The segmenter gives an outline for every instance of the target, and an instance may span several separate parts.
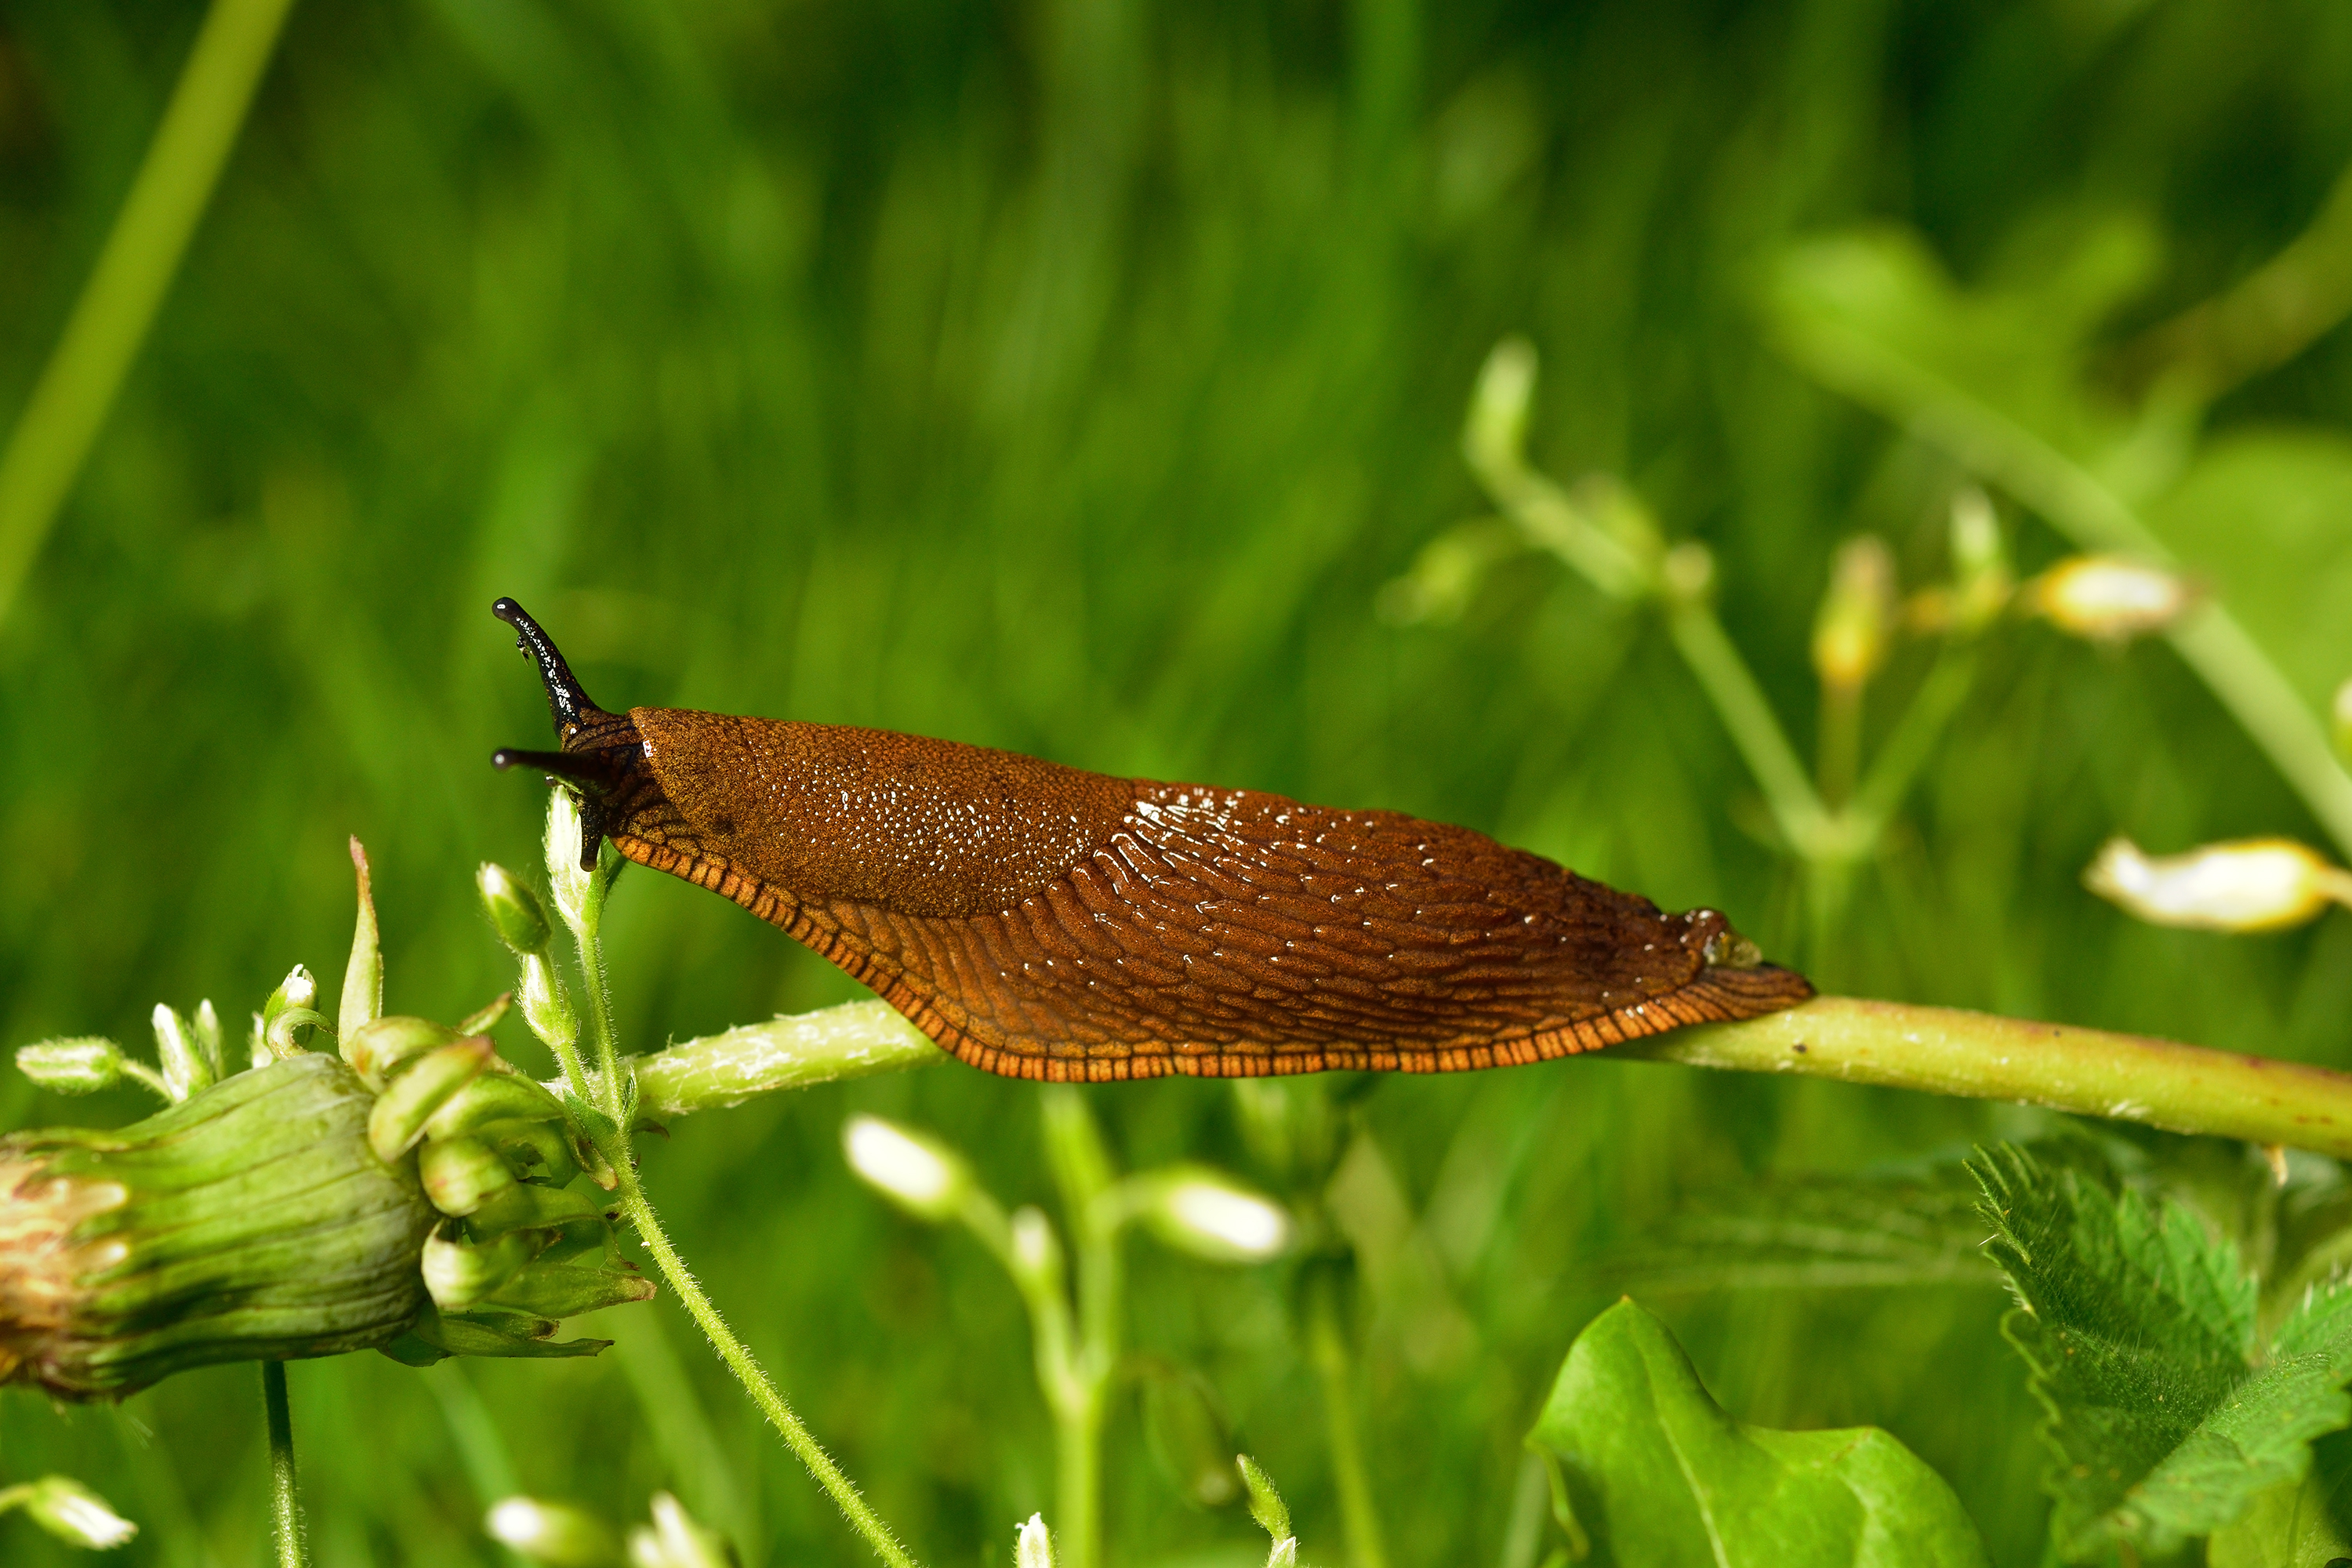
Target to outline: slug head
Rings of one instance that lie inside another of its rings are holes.
[[[554,752],[502,747],[493,753],[492,764],[500,771],[518,766],[534,768],[570,788],[580,800],[583,818],[582,866],[593,870],[606,829],[625,820],[644,790],[655,786],[646,767],[641,737],[630,717],[601,710],[584,692],[551,638],[513,598],[500,597],[492,607],[492,614],[516,629],[519,647],[535,661],[547,693],[552,723],[562,749]]]

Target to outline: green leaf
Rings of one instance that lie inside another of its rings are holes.
[[[1578,1336],[1529,1441],[1552,1462],[1570,1531],[1588,1536],[1600,1560],[1624,1568],[1675,1568],[1705,1563],[1722,1568],[1930,1568],[1983,1564],[1987,1558],[1976,1531],[1945,1481],[1893,1437],[1877,1428],[1788,1433],[1742,1425],[1717,1405],[1668,1329],[1629,1299],[1601,1314]]]
[[[2352,1504],[2352,1434],[2338,1433],[2315,1443],[2313,1469],[2301,1482],[2283,1486],[2258,1495],[2244,1518],[2215,1533],[2207,1544],[2207,1568],[2325,1568],[2352,1555],[2352,1531],[2345,1528],[2346,1504]]]
[[[2056,1500],[2053,1539],[2070,1562],[2103,1555],[2110,1541],[2126,1541],[2148,1555],[2162,1555],[2244,1517],[2258,1494],[2299,1481],[2308,1466],[2311,1440],[2352,1421],[2352,1406],[2339,1388],[2352,1363],[2352,1307],[2341,1293],[2310,1296],[2280,1330],[2266,1365],[2255,1366],[2256,1283],[2228,1243],[2212,1238],[2189,1211],[2170,1202],[2155,1210],[2134,1193],[2115,1196],[2074,1171],[2052,1171],[2016,1147],[2000,1147],[1971,1162],[1985,1192],[1984,1216],[1996,1231],[1987,1246],[2009,1277],[2020,1304],[2003,1327],[2031,1367],[2031,1387],[2047,1413],[2042,1431],[2054,1458],[2044,1482]]]

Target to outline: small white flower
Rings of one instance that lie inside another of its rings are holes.
[[[88,1550],[109,1550],[125,1544],[138,1533],[137,1525],[115,1513],[104,1499],[79,1482],[64,1476],[51,1475],[0,1491],[0,1510],[19,1507],[43,1530],[65,1542]]]
[[[2070,558],[2044,574],[2030,588],[2026,604],[2064,631],[2093,640],[2115,642],[2164,628],[2188,610],[2198,597],[2189,582],[2169,571],[2125,557],[2095,555]]]
[[[959,1157],[936,1142],[880,1118],[860,1114],[844,1123],[844,1152],[856,1173],[918,1216],[936,1222],[950,1218],[958,1213],[972,1188],[970,1170]]]
[[[2299,843],[2282,838],[2244,839],[2204,846],[2175,857],[2149,857],[2126,838],[2110,839],[2084,875],[2085,886],[2140,919],[2156,924],[2230,931],[2259,931],[2304,923],[2318,915],[2330,900],[2352,903],[2352,877]]]
[[[1152,1178],[1143,1215],[1164,1242],[1215,1261],[1255,1262],[1278,1255],[1289,1246],[1292,1228],[1288,1215],[1280,1205],[1210,1171],[1188,1169]]]
[[[1050,1533],[1039,1513],[1033,1513],[1029,1520],[1018,1527],[1014,1568],[1054,1568],[1055,1558]]]

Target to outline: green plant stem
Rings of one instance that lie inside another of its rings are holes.
[[[1978,651],[1973,642],[1947,642],[1900,719],[1879,747],[1848,808],[1849,815],[1865,826],[1874,840],[1900,805],[1917,774],[1972,689],[1978,666]]]
[[[1611,1054],[1708,1068],[1804,1074],[1954,1096],[2006,1100],[2193,1133],[2352,1157],[2352,1075],[2258,1057],[2225,1053],[2159,1039],[1935,1007],[1826,995],[1760,1018],[1681,1029],[1613,1049]]]
[[[309,1568],[310,1558],[305,1515],[302,1509],[291,1428],[285,1363],[272,1360],[260,1363],[271,1476],[269,1510],[271,1534],[279,1568]]]
[[[61,334],[0,457],[0,619],[5,619],[89,452],[168,289],[243,123],[289,7],[290,0],[214,0],[138,174]]]
[[[725,1321],[664,1231],[624,1146],[606,1152],[619,1180],[621,1207],[656,1262],[667,1282],[760,1410],[842,1512],[882,1560],[897,1568],[916,1568],[916,1560],[899,1542],[844,1472],[793,1410],[751,1352]]]
[[[670,1116],[733,1106],[762,1094],[943,1063],[952,1058],[885,1003],[872,999],[742,1026],[675,1045],[658,1053],[630,1058],[646,1113]]]
[[[1354,1409],[1354,1364],[1334,1293],[1328,1286],[1312,1289],[1307,1304],[1307,1325],[1309,1355],[1319,1380],[1326,1415],[1327,1436],[1351,1568],[1387,1568],[1383,1537]]]
[[[1710,700],[1757,782],[1784,837],[1801,857],[1811,859],[1842,848],[1843,836],[1814,788],[1760,687],[1710,606],[1695,601],[1672,607],[1666,619],[1671,638]]]
[[[1124,1282],[1119,1234],[1130,1214],[1111,1175],[1108,1156],[1082,1093],[1067,1086],[1051,1086],[1039,1096],[1048,1157],[1063,1195],[1073,1235],[1076,1313],[1058,1395],[1050,1388],[1057,1423],[1057,1562],[1061,1568],[1097,1568],[1103,1560],[1101,1444],[1110,1382],[1120,1357]]]
[[[599,868],[590,877],[574,931],[583,973],[587,1030],[596,1057],[596,1105],[617,1121],[625,1123],[630,1115],[619,1058],[610,994],[609,979],[601,950],[601,919],[619,856],[608,842],[599,842]]]

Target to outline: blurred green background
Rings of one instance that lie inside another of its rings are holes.
[[[152,341],[0,635],[0,1043],[97,1030],[140,1041],[157,999],[244,1016],[297,959],[335,984],[350,938],[349,833],[374,856],[394,1011],[456,1017],[510,983],[468,884],[478,860],[533,863],[541,790],[486,764],[497,743],[545,744],[544,702],[488,602],[511,593],[550,626],[597,699],[877,725],[1019,749],[1109,772],[1243,784],[1466,823],[1676,908],[1712,903],[1833,990],[2005,1010],[2352,1067],[2352,917],[2260,939],[2142,928],[2079,889],[2078,871],[2112,831],[2161,850],[2248,832],[2326,839],[2268,762],[2161,642],[2105,650],[2011,625],[1832,940],[1807,951],[1792,864],[1757,835],[1753,784],[1656,625],[1537,556],[1491,574],[1450,624],[1391,625],[1374,600],[1433,535],[1486,509],[1456,446],[1476,367],[1513,331],[1545,356],[1530,450],[1554,474],[1613,471],[1719,561],[1723,614],[1800,742],[1811,746],[1810,624],[1839,540],[1880,532],[1911,587],[1942,576],[1955,454],[1814,379],[1784,283],[1792,246],[1897,224],[1984,307],[1956,328],[1989,384],[2137,472],[2138,494],[2315,704],[2352,666],[2352,338],[2321,300],[2299,336],[2144,419],[2164,321],[2247,277],[2307,229],[2352,153],[2352,10],[2336,0],[1223,4],[362,0],[299,7]],[[1769,1177],[1923,1159],[2017,1125],[2017,1112],[1882,1092],[1593,1059],[1371,1088],[1339,1204],[1360,1258],[1360,1404],[1392,1562],[1528,1565],[1506,1552],[1523,1433],[1575,1331],[1630,1284],[1624,1252],[1676,1214]],[[951,1067],[693,1119],[646,1148],[650,1184],[688,1256],[818,1431],[930,1563],[1003,1563],[1014,1521],[1050,1504],[1051,1449],[1014,1291],[969,1238],[903,1221],[844,1173],[837,1126],[863,1106],[957,1140],[1006,1200],[1051,1202],[1030,1087]],[[292,1395],[322,1563],[486,1563],[481,1489],[511,1484],[635,1519],[660,1486],[735,1533],[751,1565],[865,1560],[667,1301],[604,1316],[620,1347],[593,1363],[450,1363],[420,1374],[372,1355],[295,1366]],[[1950,1479],[2003,1563],[2041,1558],[2033,1414],[1986,1285],[1732,1289],[1701,1277],[1647,1290],[1733,1413],[1770,1426],[1884,1425]],[[20,406],[119,205],[201,16],[188,0],[0,0],[0,418]],[[191,1373],[110,1410],[0,1397],[0,1478],[78,1474],[146,1527],[122,1561],[194,1566],[259,1559],[265,1470],[251,1367]],[[1310,1561],[1343,1561],[1320,1405],[1286,1305],[1286,1269],[1215,1270],[1135,1243],[1134,1346],[1201,1373],[1290,1497]],[[619,1003],[633,1047],[855,995],[845,980],[732,905],[641,872],[623,879],[611,929]],[[1108,1439],[1114,1561],[1240,1563],[1265,1547],[1241,1511],[1193,1508],[1160,1472],[1126,1395]],[[1226,1087],[1167,1081],[1090,1096],[1129,1163],[1192,1155],[1248,1170]],[[138,1104],[48,1100],[5,1074],[0,1122],[124,1120]],[[2021,566],[2055,560],[2066,540],[1995,487]],[[0,1558],[68,1560],[12,1519]]]

